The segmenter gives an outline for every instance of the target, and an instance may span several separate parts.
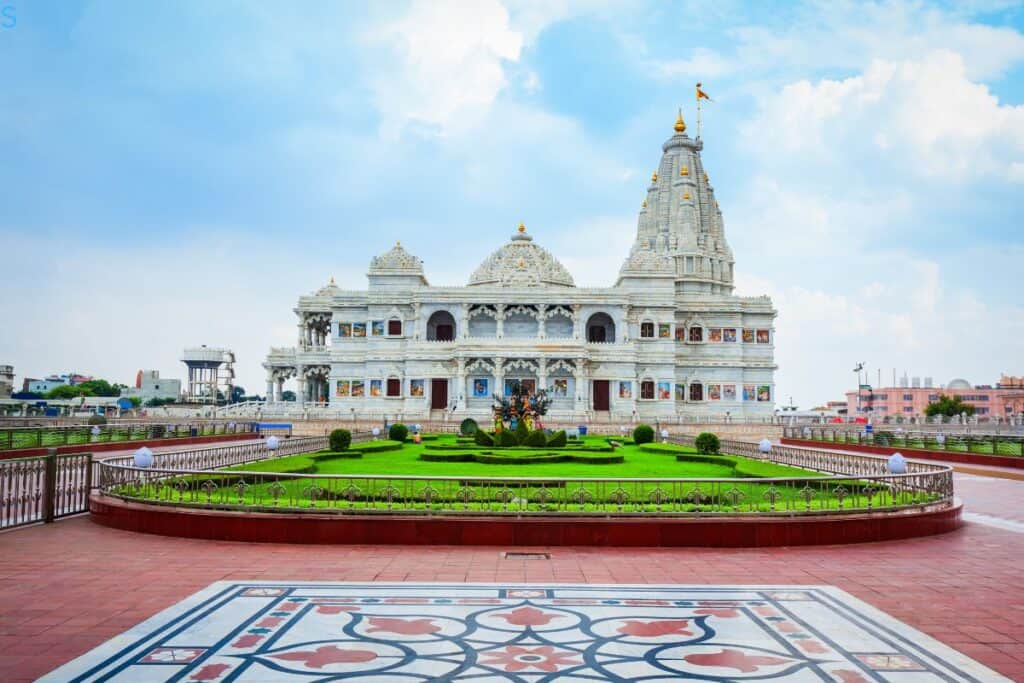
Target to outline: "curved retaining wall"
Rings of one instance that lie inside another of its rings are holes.
[[[953,531],[961,525],[962,503],[911,512],[762,518],[558,518],[367,516],[311,513],[260,513],[193,509],[134,503],[94,493],[90,500],[91,519],[101,525],[131,531],[201,539],[281,543],[527,546],[760,547],[861,543],[933,535]]]
[[[863,454],[870,454],[888,456],[898,452],[911,459],[916,458],[945,462],[1006,467],[1024,469],[1024,457],[1002,456],[952,451],[938,451],[914,448],[903,448],[897,447],[836,443],[802,439],[784,438],[780,442],[785,445],[822,449],[848,451]]]

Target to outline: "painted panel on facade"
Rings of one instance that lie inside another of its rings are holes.
[[[489,378],[474,378],[472,381],[472,396],[475,398],[485,398],[489,396]]]
[[[723,328],[723,342],[728,343],[735,343],[737,339],[737,332],[736,328]]]
[[[366,336],[366,322],[357,322],[352,324],[352,336],[357,338],[361,338]]]
[[[338,380],[336,387],[336,397],[346,397],[350,396],[350,382],[347,380]]]
[[[670,400],[672,396],[672,382],[657,382],[657,398],[660,400]]]
[[[360,380],[353,380],[351,384],[351,397],[363,397],[365,394],[365,385],[364,381]]]
[[[756,338],[758,344],[766,344],[770,343],[770,331],[768,330],[760,329],[756,331]]]
[[[385,324],[383,320],[373,320],[371,326],[372,336],[384,336],[385,332]]]
[[[664,339],[671,339],[671,324],[659,324],[658,329],[658,334],[659,338]]]
[[[370,397],[378,397],[382,396],[383,392],[383,384],[382,380],[378,379],[374,379],[370,381]]]
[[[742,339],[743,343],[747,343],[751,344],[755,343],[754,330],[750,329],[742,329]]]
[[[757,393],[757,400],[764,402],[770,401],[770,386],[766,385],[759,385]]]
[[[352,333],[352,327],[351,323],[339,323],[339,337],[351,337]]]
[[[686,395],[686,384],[675,384],[675,401],[685,401]]]
[[[568,380],[563,378],[553,379],[553,383],[551,389],[552,398],[563,398],[568,396]]]
[[[707,387],[707,400],[712,401],[716,401],[721,400],[721,384],[709,384]]]
[[[628,381],[619,381],[619,390],[618,394],[620,399],[631,399],[633,390],[632,387],[632,382]]]
[[[675,332],[675,341],[686,341],[686,330],[684,326],[677,326]]]
[[[735,401],[737,393],[736,386],[735,384],[722,384],[722,399],[726,401]]]
[[[709,328],[708,333],[708,341],[714,343],[721,343],[723,339],[722,328]]]
[[[423,397],[424,395],[425,379],[410,379],[410,397]]]

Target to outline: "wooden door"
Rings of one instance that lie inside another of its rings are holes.
[[[448,406],[448,379],[431,379],[431,409],[446,409]]]
[[[610,403],[609,395],[610,389],[610,380],[593,380],[593,409],[596,411],[608,411]]]

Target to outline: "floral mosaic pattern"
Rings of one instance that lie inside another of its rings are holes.
[[[278,681],[391,680],[414,681],[715,681],[837,681],[844,683],[940,681],[983,682],[1006,679],[836,589],[828,587],[514,585],[436,584],[252,583],[220,582],[50,674],[43,681]]]

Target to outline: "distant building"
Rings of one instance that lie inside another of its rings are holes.
[[[927,405],[938,400],[941,395],[959,397],[963,402],[975,407],[976,415],[983,418],[1008,417],[1024,413],[1024,378],[1003,375],[997,385],[973,385],[963,379],[954,379],[944,387],[939,388],[901,385],[896,387],[872,387],[846,393],[847,414],[865,416],[870,414],[879,417],[893,416],[914,417],[924,416]]]
[[[0,365],[0,398],[9,398],[13,392],[14,382],[14,370],[12,365]]]
[[[135,385],[122,390],[121,397],[139,397],[143,402],[153,399],[165,399],[172,398],[176,400],[180,399],[181,393],[181,380],[175,379],[162,379],[158,370],[138,370]]]
[[[59,386],[68,385],[76,385],[93,379],[93,376],[71,372],[73,373],[54,374],[48,375],[45,379],[27,378],[23,378],[22,391],[44,394]]]

